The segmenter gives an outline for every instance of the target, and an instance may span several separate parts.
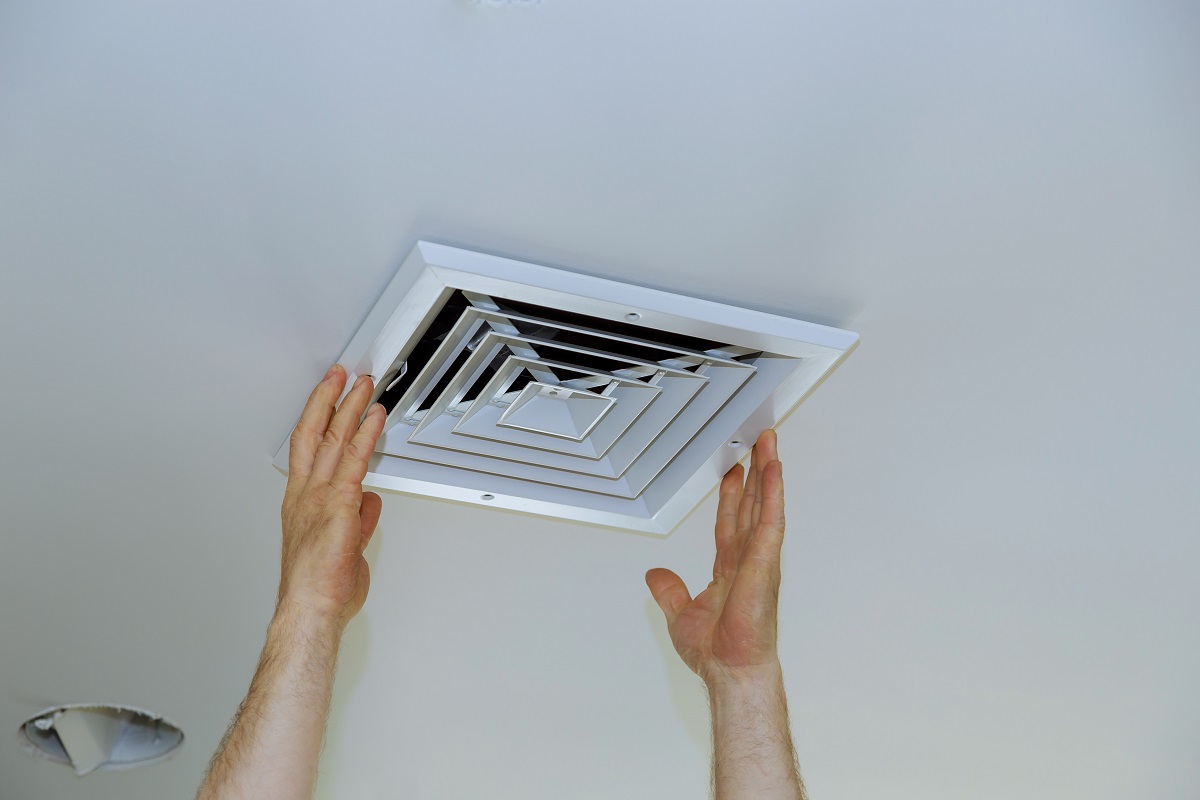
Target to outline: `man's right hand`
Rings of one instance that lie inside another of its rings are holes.
[[[752,455],[750,472],[743,487],[741,465],[734,465],[722,482],[716,522],[716,556],[712,583],[692,600],[680,576],[666,569],[650,569],[645,580],[666,618],[671,639],[680,656],[707,684],[713,723],[713,777],[716,800],[805,800],[806,796],[792,742],[781,668],[777,650],[777,617],[781,551],[785,527],[782,466],[777,459],[775,431],[769,429],[760,436]]]
[[[777,639],[777,604],[780,581],[780,556],[785,528],[782,465],[777,459],[777,440],[774,430],[763,431],[752,452],[750,471],[743,487],[741,464],[735,465],[725,476],[720,489],[716,526],[716,555],[712,583],[692,600],[682,579],[670,570],[659,568],[648,571],[645,580],[666,618],[671,641],[686,664],[710,685],[778,670]]]

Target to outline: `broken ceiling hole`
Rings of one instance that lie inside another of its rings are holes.
[[[80,777],[98,769],[118,770],[150,765],[166,759],[181,746],[184,736],[180,729],[159,715],[133,707],[102,704],[73,704],[46,709],[23,723],[18,732],[28,752],[54,762],[71,766]]]

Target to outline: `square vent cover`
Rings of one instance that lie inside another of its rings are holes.
[[[375,398],[389,413],[364,483],[366,487],[441,498],[656,534],[668,534],[750,449],[760,432],[787,416],[848,354],[859,340],[857,334],[808,322],[420,241],[386,289],[339,360],[348,372],[347,388],[362,373],[375,377]],[[289,447],[285,440],[273,463],[286,473]]]

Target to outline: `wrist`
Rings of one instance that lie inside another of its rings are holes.
[[[767,664],[736,668],[722,667],[712,670],[703,678],[710,697],[718,695],[733,698],[750,698],[780,691],[783,683],[782,670],[780,661],[776,660]]]
[[[324,607],[318,603],[307,602],[300,598],[285,596],[279,599],[272,621],[272,628],[281,628],[301,634],[307,637],[331,643],[335,646],[339,643],[346,624],[336,610]]]

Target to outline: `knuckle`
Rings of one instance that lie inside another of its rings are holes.
[[[332,427],[326,434],[319,445],[319,449],[337,449],[341,447],[343,443],[341,437]]]

